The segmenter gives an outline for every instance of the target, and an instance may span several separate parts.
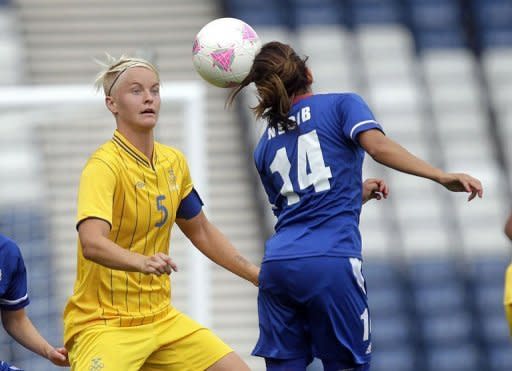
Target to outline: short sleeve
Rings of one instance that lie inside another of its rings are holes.
[[[78,196],[77,219],[77,226],[86,219],[91,218],[98,218],[104,220],[112,225],[113,204],[114,194],[116,186],[116,175],[111,165],[99,158],[92,157],[88,162],[82,172],[81,176]]]
[[[2,278],[9,280],[8,287],[3,297],[0,298],[0,309],[5,310],[12,310],[10,311],[18,310],[25,307],[30,303],[27,290],[27,275],[25,265],[22,257],[17,246],[14,246],[16,251],[17,253],[10,258],[10,269],[4,273],[8,276]]]
[[[381,125],[376,120],[370,109],[363,99],[358,94],[348,94],[342,99],[341,99],[338,105],[339,113],[341,115],[343,122],[343,135],[353,141],[356,142],[357,135],[365,131],[373,129],[377,129],[383,132]]]
[[[182,153],[181,158],[182,182],[180,187],[181,193],[181,200],[182,200],[189,195],[193,188],[193,184],[190,172],[185,156]]]

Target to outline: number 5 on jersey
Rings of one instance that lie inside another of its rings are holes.
[[[329,180],[332,176],[330,167],[326,166],[324,160],[320,142],[316,130],[298,136],[297,151],[297,178],[300,191],[312,185],[313,185],[316,192],[320,192],[330,189],[330,184]],[[288,205],[292,205],[299,202],[300,198],[294,190],[290,177],[291,164],[285,147],[281,147],[277,152],[270,166],[272,173],[278,173],[284,182],[280,192],[287,200]],[[310,173],[306,172],[309,164]]]
[[[156,197],[157,209],[162,213],[162,217],[160,221],[155,224],[155,226],[159,228],[163,226],[167,220],[168,216],[168,212],[167,208],[163,205],[163,201],[165,200],[165,195],[160,195]]]

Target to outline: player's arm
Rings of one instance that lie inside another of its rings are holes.
[[[108,238],[111,227],[113,208],[113,200],[117,182],[117,172],[115,166],[98,157],[93,157],[88,162],[82,172],[78,196],[78,205],[77,228],[84,258],[112,269],[141,272],[147,274],[169,274],[174,265],[169,257],[162,253],[151,256],[146,256],[132,252],[116,244]]]
[[[512,213],[511,213],[508,218],[507,222],[506,222],[504,231],[507,237],[511,240],[512,240]]]
[[[172,270],[177,270],[177,266],[167,255],[160,253],[151,256],[147,256],[127,250],[118,245],[109,239],[110,226],[105,220],[94,218],[90,218],[81,222],[78,227],[79,236],[82,247],[83,256],[87,259],[112,269],[119,270],[137,272],[141,272],[145,274],[154,274],[158,275],[165,274],[170,274]]]
[[[64,348],[55,348],[48,343],[42,336],[29,319],[24,308],[16,310],[1,310],[2,323],[6,331],[19,343],[36,354],[46,358],[56,365],[61,366],[69,366],[69,362],[67,356],[67,350]]]
[[[381,200],[382,198],[386,199],[389,193],[389,189],[387,185],[384,180],[380,179],[373,178],[369,178],[363,182],[362,191],[363,204],[372,199]]]
[[[384,135],[380,130],[369,130],[360,133],[358,136],[359,143],[374,160],[384,165],[399,171],[436,181],[449,190],[455,192],[465,192],[469,193],[468,202],[477,196],[482,197],[483,189],[479,180],[474,178],[469,175],[461,173],[446,173],[439,169],[432,166],[426,162],[410,153],[404,148]]]
[[[258,282],[259,268],[244,258],[241,254],[231,243],[207,218],[203,211],[199,211],[199,213],[190,219],[180,218],[176,218],[176,223],[182,231],[193,244],[199,250],[212,261],[239,276],[251,282],[257,286]]]

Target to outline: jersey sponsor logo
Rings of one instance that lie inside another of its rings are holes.
[[[138,181],[139,182],[136,182],[135,186],[137,187],[135,188],[141,189],[145,187],[145,183],[142,181]]]

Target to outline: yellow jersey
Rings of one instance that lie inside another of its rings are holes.
[[[168,254],[171,232],[181,200],[191,192],[193,185],[184,155],[178,150],[155,142],[152,162],[116,130],[111,141],[104,144],[90,157],[82,172],[78,196],[77,224],[89,218],[100,218],[111,225],[109,239],[125,249],[149,256],[162,252]],[[84,328],[97,324],[105,324],[115,326],[132,326],[150,323],[165,316],[170,308],[170,277],[166,275],[157,276],[111,269],[83,258],[81,243],[78,238],[77,274],[73,292],[64,310],[64,342],[66,343]]]
[[[506,318],[508,323],[510,334],[512,337],[512,263],[510,263],[507,269],[505,274],[504,293],[504,302]]]

